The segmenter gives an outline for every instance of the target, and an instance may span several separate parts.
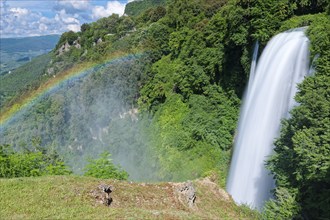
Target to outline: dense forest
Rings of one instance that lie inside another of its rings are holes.
[[[16,70],[14,74],[1,78],[0,103],[1,111],[6,112],[29,95],[32,91],[64,71],[87,62],[94,63],[103,63],[110,59],[116,60],[109,65],[100,67],[84,78],[66,83],[61,90],[43,97],[31,107],[23,109],[20,116],[7,125],[1,127],[1,144],[8,144],[16,151],[33,150],[37,138],[39,151],[47,153],[47,149],[55,150],[60,158],[56,163],[62,172],[62,161],[77,174],[82,174],[88,161],[105,156],[104,152],[110,152],[114,163],[126,170],[131,180],[144,181],[177,181],[197,178],[215,172],[219,177],[219,185],[225,185],[241,102],[248,77],[254,42],[259,41],[262,49],[271,37],[280,32],[299,27],[308,26],[306,33],[312,43],[310,49],[314,72],[301,83],[295,100],[300,104],[291,111],[291,118],[282,122],[281,135],[275,141],[275,153],[266,163],[275,178],[277,187],[274,193],[274,199],[266,204],[264,214],[266,218],[283,219],[291,218],[324,219],[329,218],[330,178],[330,87],[330,7],[328,1],[264,0],[182,0],[152,1],[134,1],[126,6],[125,16],[112,15],[89,24],[82,24],[80,33],[65,32],[52,52]],[[7,154],[1,153],[0,160],[4,162]],[[26,77],[26,83],[22,85],[22,77]],[[117,172],[127,178],[126,173]]]

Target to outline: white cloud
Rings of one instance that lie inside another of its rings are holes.
[[[24,16],[26,16],[28,14],[28,10],[23,8],[11,8],[8,10],[14,14],[14,15],[19,17]]]
[[[89,0],[59,0],[58,3],[59,5],[64,7],[65,8],[72,8],[78,10],[87,10],[89,6]]]
[[[2,16],[5,16],[5,14],[9,6],[8,5],[6,1],[6,0],[2,1],[0,1],[0,11]]]
[[[55,6],[54,5],[54,10],[57,12],[55,16],[55,20],[63,22],[68,30],[78,31],[81,29],[76,26],[80,26],[81,22],[83,23],[92,21],[91,18],[90,11],[92,7],[90,4],[90,0],[57,0],[57,2]]]
[[[91,6],[89,2],[91,2],[88,0],[57,0],[56,3],[53,8],[55,11],[59,11],[64,10],[69,14],[81,13],[85,13],[85,12],[90,10]]]
[[[72,31],[76,32],[80,31],[80,28],[81,26],[77,24],[69,24],[68,26],[67,24],[67,29]]]
[[[125,8],[126,2],[132,2],[132,0],[125,1],[119,0],[115,1],[99,0],[51,0],[47,1],[43,0],[25,1],[16,1],[0,0],[0,37],[13,37],[34,36],[50,34],[60,34],[68,30],[79,31],[82,23],[89,23],[100,18],[109,16],[114,13],[116,14],[123,15]]]
[[[69,30],[76,31],[74,32],[80,31],[80,24],[81,26],[79,19],[75,18],[77,17],[77,15],[73,15],[67,14],[67,12],[63,9],[58,13],[56,14],[54,20],[60,24],[64,29]]]
[[[95,20],[96,19],[103,17],[107,17],[113,14],[117,14],[122,15],[124,14],[125,6],[127,4],[122,3],[118,1],[108,1],[106,7],[100,6],[95,6],[92,10],[92,16]]]
[[[81,25],[79,20],[73,16],[69,15],[63,10],[56,14],[54,18],[48,18],[44,16],[40,13],[34,12],[25,8],[11,8],[7,7],[0,9],[4,12],[4,16],[1,16],[0,23],[1,24],[0,31],[0,36],[3,37],[31,36],[35,36],[49,34],[59,34],[69,30],[75,31],[79,31]]]
[[[41,14],[36,12],[33,12],[25,8],[18,8],[20,7],[12,8],[11,8],[7,6],[5,7],[1,7],[2,17],[1,15],[0,24],[1,24],[0,31],[0,37],[21,36],[22,34],[25,36],[29,36],[38,35],[42,34],[38,31],[39,29],[39,23],[40,25],[39,19],[41,18]],[[4,4],[1,5],[4,6]]]
[[[48,26],[46,24],[42,23],[40,23],[39,26],[39,30],[45,32],[43,31],[47,31],[48,30]]]

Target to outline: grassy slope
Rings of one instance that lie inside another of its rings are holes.
[[[176,190],[179,183],[162,183],[156,184],[134,183],[112,180],[103,180],[85,177],[67,176],[52,176],[48,177],[5,179],[0,179],[0,219],[38,219],[42,218],[55,219],[99,219],[103,218],[122,219],[153,219],[157,218],[166,219],[217,219],[221,218],[232,219],[257,219],[257,214],[250,211],[246,208],[238,207],[229,199],[227,194],[208,179],[198,180],[193,182],[197,196],[194,208],[189,208],[183,201]],[[114,190],[112,194],[113,202],[110,208],[97,202],[91,192],[97,190],[100,184],[108,184],[113,186]]]

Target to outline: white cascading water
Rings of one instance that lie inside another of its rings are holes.
[[[304,27],[279,34],[269,41],[260,58],[256,67],[255,66],[257,54],[257,44],[255,51],[251,68],[251,72],[247,90],[244,99],[240,117],[239,124],[227,185],[227,190],[237,204],[244,204],[256,209],[261,210],[265,202],[270,199],[272,195],[271,190],[274,186],[274,182],[273,177],[265,167],[265,162],[272,153],[274,147],[273,142],[279,136],[280,130],[281,119],[289,117],[289,112],[295,104],[294,97],[297,90],[297,86],[309,72],[309,41],[304,32]]]

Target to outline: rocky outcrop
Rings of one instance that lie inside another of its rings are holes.
[[[119,114],[119,117],[122,119],[129,117],[130,117],[132,121],[138,121],[138,110],[137,108],[134,108],[130,109],[130,110]]]
[[[50,75],[54,74],[54,72],[55,72],[53,67],[51,67],[47,69],[47,74]]]
[[[73,46],[78,49],[81,49],[80,40],[80,36],[78,39],[73,42]]]
[[[112,193],[114,188],[112,186],[105,184],[100,184],[96,189],[91,191],[90,193],[94,198],[97,202],[98,203],[108,206],[109,206],[112,204],[113,200],[110,194]]]
[[[96,43],[99,44],[103,42],[102,38],[99,38]]]
[[[178,195],[179,199],[183,204],[188,205],[189,208],[193,208],[195,204],[196,196],[196,191],[194,187],[192,182],[190,181],[186,182],[177,184],[176,188]]]
[[[66,43],[61,46],[58,50],[58,55],[61,56],[64,52],[68,52],[69,51],[71,46],[70,45],[67,41]]]
[[[214,195],[220,200],[222,201],[229,202],[231,201],[231,198],[229,194],[223,189],[218,186],[210,177],[207,177],[196,181],[196,183],[197,183],[205,187]]]
[[[72,44],[71,46],[66,40],[66,43],[64,44],[59,48],[57,52],[58,56],[60,56],[64,53],[70,51],[70,49],[72,46],[78,49],[81,49],[82,48],[80,44],[80,36],[79,38],[75,40]]]

